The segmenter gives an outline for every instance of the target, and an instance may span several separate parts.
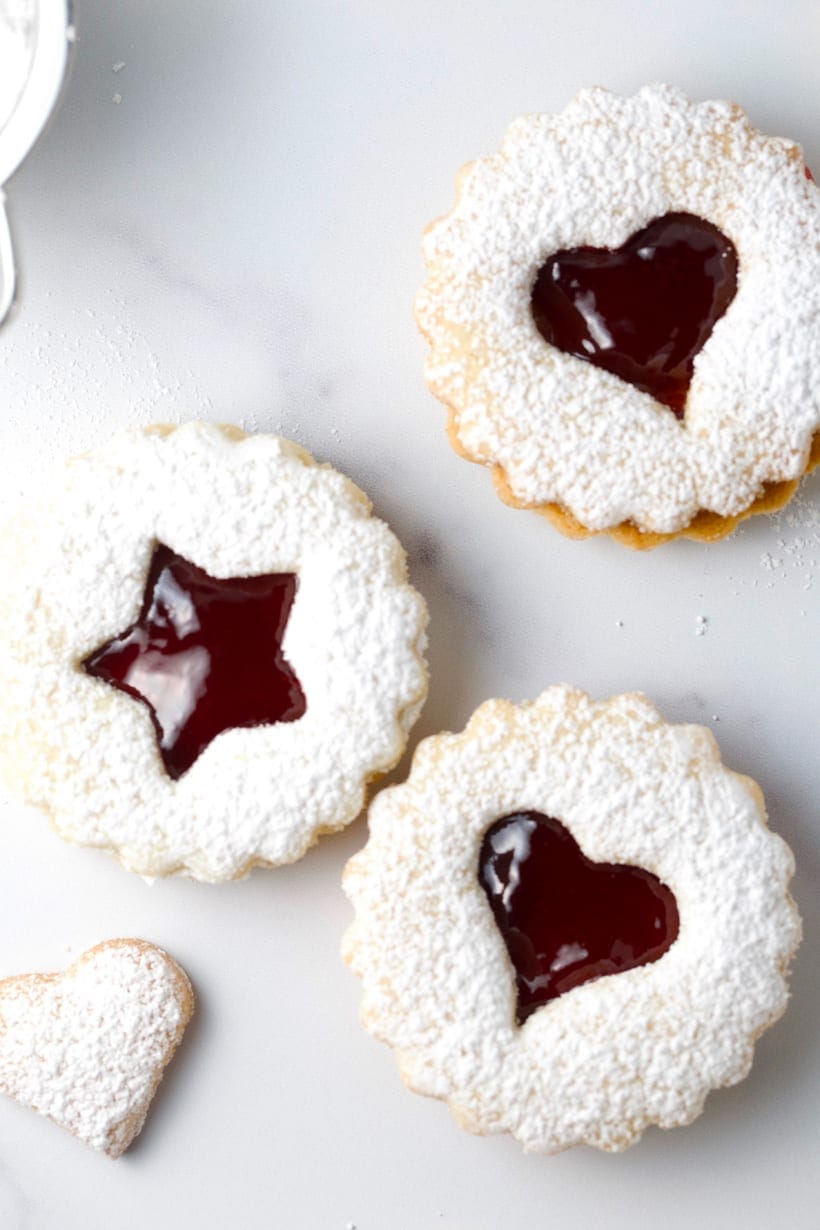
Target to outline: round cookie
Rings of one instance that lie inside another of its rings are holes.
[[[356,910],[343,955],[363,981],[362,1021],[372,1034],[396,1048],[401,1074],[411,1089],[446,1100],[460,1124],[478,1133],[511,1132],[531,1151],[554,1152],[581,1143],[618,1151],[634,1143],[649,1123],[671,1128],[696,1118],[710,1089],[738,1082],[749,1072],[755,1039],[786,1009],[786,970],[800,938],[800,922],[787,888],[794,864],[788,847],[767,828],[761,790],[749,779],[724,768],[712,733],[698,726],[669,726],[645,697],[626,694],[598,704],[577,690],[558,685],[527,705],[491,700],[477,710],[463,733],[429,737],[419,745],[408,781],[382,791],[370,807],[370,841],[347,865],[343,884]]]
[[[415,304],[418,323],[431,345],[426,374],[431,390],[448,408],[450,441],[463,456],[491,468],[500,497],[513,505],[539,510],[571,538],[607,532],[631,547],[646,548],[680,535],[711,541],[732,531],[742,517],[779,508],[791,497],[801,476],[820,460],[820,196],[797,144],[758,133],[739,106],[724,101],[693,103],[671,87],[653,85],[626,99],[602,89],[583,90],[559,115],[525,115],[510,126],[500,152],[468,165],[460,172],[455,208],[426,231],[424,249],[429,277]],[[669,401],[668,377],[683,382]],[[710,253],[708,229],[719,250]]]
[[[371,516],[367,498],[347,479],[286,440],[198,423],[131,432],[68,464],[42,497],[21,510],[0,537],[3,568],[15,580],[0,599],[0,766],[16,793],[45,810],[67,840],[112,851],[127,868],[148,877],[180,872],[211,882],[243,876],[255,864],[274,865],[298,859],[320,833],[341,828],[357,816],[369,781],[396,764],[426,694],[425,602],[407,582],[405,553],[386,525]]]

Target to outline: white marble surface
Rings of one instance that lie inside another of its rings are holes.
[[[0,833],[0,971],[57,968],[105,936],[139,934],[166,946],[186,965],[199,991],[199,1016],[135,1148],[114,1164],[15,1104],[0,1100],[0,1225],[6,1230],[204,1226],[320,1230],[479,1230],[548,1224],[571,1230],[641,1226],[817,1227],[819,823],[818,819],[816,657],[820,556],[819,481],[809,481],[794,514],[755,522],[712,549],[684,543],[641,557],[607,542],[567,543],[537,517],[503,508],[484,474],[449,451],[441,409],[425,391],[410,304],[422,272],[417,248],[423,224],[450,205],[457,165],[495,146],[507,121],[519,111],[559,108],[579,86],[595,82],[630,90],[649,79],[673,80],[695,96],[736,96],[763,128],[799,138],[818,167],[820,7],[812,0],[780,4],[720,0],[416,3],[121,0],[116,4],[77,0],[75,61],[57,117],[7,191],[22,269],[20,306],[0,336],[0,504],[14,499],[52,458],[81,449],[124,424],[202,416],[289,434],[360,481],[409,548],[413,577],[431,605],[432,693],[415,735],[459,726],[486,695],[530,696],[554,680],[574,681],[599,695],[640,687],[673,718],[712,724],[730,764],[759,778],[776,827],[797,853],[796,893],[807,925],[787,1017],[761,1041],[753,1074],[739,1088],[714,1094],[697,1124],[668,1134],[655,1130],[623,1157],[578,1150],[555,1158],[525,1157],[508,1138],[476,1139],[460,1131],[443,1106],[404,1091],[391,1056],[357,1025],[358,984],[338,960],[339,937],[351,914],[338,885],[343,862],[364,841],[364,822],[316,847],[301,864],[218,889],[171,881],[148,887],[103,856],[64,845],[41,817],[4,801]]]

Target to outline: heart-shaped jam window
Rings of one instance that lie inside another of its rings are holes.
[[[657,877],[643,869],[628,865],[596,863],[585,856],[568,830],[557,820],[536,811],[511,814],[495,822],[484,837],[479,858],[479,882],[484,890],[515,970],[517,989],[517,1018],[519,1026],[541,1005],[589,981],[654,962],[666,952],[678,936],[679,920],[675,896]]]
[[[558,349],[604,369],[648,393],[682,419],[696,356],[736,295],[738,259],[734,245],[717,227],[689,213],[675,212],[655,219],[615,250],[581,247],[555,252],[539,270],[532,289],[531,306],[534,322],[545,340]]]

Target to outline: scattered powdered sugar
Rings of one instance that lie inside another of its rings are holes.
[[[140,1131],[159,1080],[181,1038],[193,1010],[193,994],[184,971],[161,950],[140,940],[113,940],[88,951],[63,975],[25,975],[0,981],[0,1091],[47,1116],[89,1144],[116,1158]]]
[[[428,738],[419,745],[408,782],[382,791],[370,807],[370,841],[346,868],[344,884],[356,911],[343,954],[363,980],[362,1020],[375,1036],[397,1048],[401,1074],[416,1091],[446,1099],[461,1124],[477,1132],[511,1131],[530,1150],[550,1152],[584,1142],[612,1151],[630,1146],[650,1122],[669,1127],[689,1122],[700,1112],[709,1089],[739,1081],[749,1071],[756,1037],[784,1012],[787,996],[784,974],[800,936],[800,923],[786,887],[793,871],[791,852],[766,826],[762,797],[755,783],[724,768],[712,732],[698,726],[668,726],[646,698],[629,694],[596,704],[576,689],[553,686],[530,705],[489,700],[476,711],[464,732]],[[680,935],[665,955],[654,963],[587,983],[536,1010],[520,1029],[515,1024],[515,977],[507,952],[477,878],[483,834],[501,816],[533,809],[559,818],[593,861],[635,864],[656,874],[675,894],[680,916]]]
[[[111,849],[126,867],[149,877],[180,871],[214,882],[245,874],[254,863],[277,864],[299,858],[320,832],[340,828],[357,817],[368,781],[397,762],[426,693],[424,600],[407,582],[405,554],[387,526],[370,515],[369,502],[347,479],[287,440],[192,422],[180,428],[134,431],[71,463],[42,498],[19,511],[0,539],[4,575],[15,579],[0,596],[0,763],[12,788],[47,811],[61,835],[78,843]],[[146,574],[157,540],[217,578],[296,571],[299,584],[282,646],[307,698],[307,712],[298,721],[223,731],[177,782],[165,775],[148,708],[81,670],[84,657],[133,624],[141,607]]]
[[[13,112],[28,78],[35,46],[34,30],[37,5],[35,0],[0,0],[0,132]]]
[[[800,580],[804,591],[812,590],[820,556],[820,507],[806,495],[798,495],[787,508],[773,517],[773,523],[778,534],[777,555],[766,552],[760,558],[761,567],[772,575],[772,582],[778,576],[793,575]]]
[[[820,350],[816,344],[820,302],[820,190],[808,180],[799,146],[758,133],[740,108],[722,100],[694,104],[673,88],[653,85],[626,99],[601,89],[584,90],[559,115],[525,115],[510,126],[500,152],[464,168],[453,212],[429,227],[424,245],[429,277],[417,300],[418,323],[432,345],[426,373],[432,390],[452,410],[451,429],[460,449],[473,460],[498,467],[515,501],[532,506],[558,502],[591,530],[606,530],[629,520],[645,531],[669,533],[686,527],[700,508],[731,516],[746,511],[768,482],[797,478],[805,469],[814,432],[820,427]],[[581,245],[615,248],[654,218],[675,210],[709,219],[733,241],[741,261],[737,295],[698,355],[682,423],[647,393],[545,343],[531,318],[530,293],[535,274],[551,253]]]

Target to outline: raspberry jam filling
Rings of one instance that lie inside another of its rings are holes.
[[[555,252],[539,270],[532,290],[531,308],[535,324],[545,340],[558,349],[607,370],[651,395],[682,419],[696,356],[736,295],[738,260],[734,245],[717,227],[693,215],[678,212],[656,218],[615,250],[581,247]]]
[[[676,940],[680,923],[674,894],[655,876],[638,867],[593,862],[583,854],[574,838],[558,820],[538,812],[521,812],[501,818],[487,831],[481,847],[478,876],[515,969],[517,990],[517,1019],[519,1026],[541,1005],[589,981],[657,961]]]
[[[297,677],[283,655],[281,644],[298,584],[295,573],[216,579],[160,543],[151,559],[140,616],[130,628],[91,654],[82,664],[85,671],[144,703],[151,713],[165,770],[172,779],[180,779],[214,738],[225,729],[293,721],[305,714],[307,702]]]

